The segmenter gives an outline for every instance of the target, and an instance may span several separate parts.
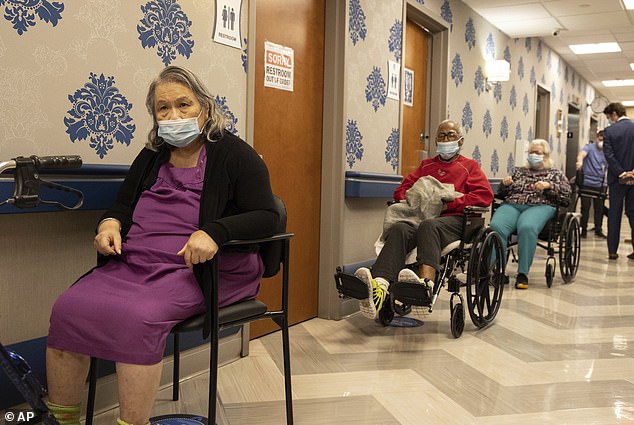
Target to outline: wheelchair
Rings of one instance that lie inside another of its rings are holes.
[[[464,208],[462,238],[441,249],[441,270],[436,272],[434,289],[428,289],[417,283],[397,282],[393,283],[378,314],[377,320],[384,326],[390,325],[396,314],[401,316],[409,314],[412,306],[426,307],[430,314],[444,286],[450,294],[450,323],[452,336],[457,339],[462,335],[465,325],[464,299],[460,292],[462,287],[466,287],[467,306],[471,320],[479,330],[492,323],[500,308],[504,287],[505,264],[503,260],[501,239],[493,229],[484,226],[484,214],[489,212],[489,207],[468,207]],[[367,288],[364,282],[354,276],[344,273],[340,266],[335,274],[335,284],[341,298],[367,299]],[[461,275],[466,275],[466,281],[461,280]]]
[[[572,191],[569,198],[555,207],[555,216],[548,221],[538,236],[537,246],[545,250],[547,254],[545,273],[547,287],[551,288],[553,283],[557,264],[556,256],[558,257],[559,267],[562,280],[566,284],[573,281],[578,271],[581,253],[580,222],[580,214],[576,212],[576,208],[579,196],[577,186],[571,184]],[[514,248],[518,245],[517,237],[515,233],[510,236],[507,247],[507,263],[510,257],[512,262],[519,261]],[[502,204],[502,200],[496,197],[496,201],[493,205],[493,213]]]

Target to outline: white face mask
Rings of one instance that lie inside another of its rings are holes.
[[[600,149],[604,148],[603,147],[603,142],[601,141],[602,142],[597,142],[597,147]]]
[[[198,116],[199,117],[181,119],[157,121],[158,125],[158,136],[162,138],[167,143],[178,148],[187,146],[193,142],[201,133],[198,123],[198,119],[202,113],[202,109]]]
[[[443,142],[437,143],[437,151],[440,156],[443,160],[448,160],[454,157],[460,150],[460,146],[458,141],[450,141],[448,142]]]
[[[543,164],[544,160],[544,155],[532,153],[528,155],[528,162],[531,167],[537,167]]]

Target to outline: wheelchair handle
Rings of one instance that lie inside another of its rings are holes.
[[[0,162],[0,174],[8,170],[15,169],[14,178],[14,193],[12,197],[0,202],[0,206],[6,203],[11,204],[18,208],[34,208],[41,204],[46,204],[54,206],[61,209],[72,210],[78,209],[82,206],[84,198],[83,193],[77,189],[41,179],[39,173],[45,170],[56,170],[78,168],[82,165],[81,157],[77,155],[61,156],[49,156],[39,157],[34,155],[29,157],[23,157],[21,156],[14,158],[10,161]],[[39,191],[40,187],[45,187],[71,193],[77,198],[75,205],[67,205],[57,201],[44,200],[40,198]]]
[[[11,170],[16,168],[18,164],[32,164],[36,171],[70,169],[79,168],[82,164],[82,158],[78,155],[56,156],[45,156],[39,157],[34,155],[29,157],[24,157],[20,156],[8,161],[0,162],[0,174],[6,171]]]
[[[41,157],[33,156],[29,157],[34,161],[36,169],[40,171],[45,170],[49,170],[70,169],[77,168],[81,167],[82,163],[82,158],[78,155],[70,155],[66,156],[45,156]]]

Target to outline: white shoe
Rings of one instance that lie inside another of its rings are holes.
[[[433,290],[434,284],[432,280],[419,277],[415,272],[408,268],[403,268],[399,273],[398,278],[398,282],[417,283],[425,285],[430,291]]]
[[[398,278],[398,282],[411,283],[417,283],[423,285],[428,289],[428,293],[430,297],[433,291],[434,283],[432,280],[424,278],[420,278],[414,271],[408,268],[403,268],[399,273]],[[411,308],[413,315],[421,317],[426,315],[428,312],[428,307],[412,305]]]
[[[381,309],[387,293],[387,290],[377,283],[373,278],[369,269],[364,267],[361,267],[355,271],[354,276],[356,277],[365,283],[368,291],[368,297],[362,300],[359,300],[359,308],[363,316],[374,320],[377,316],[377,312]]]

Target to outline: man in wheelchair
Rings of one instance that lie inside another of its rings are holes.
[[[451,243],[461,239],[463,232],[463,209],[468,206],[488,207],[493,199],[493,193],[486,177],[476,161],[459,154],[464,141],[461,125],[451,120],[444,120],[438,127],[435,138],[437,156],[423,160],[417,170],[406,177],[394,193],[394,199],[398,202],[405,200],[407,191],[422,177],[431,176],[441,183],[453,184],[454,190],[464,195],[441,205],[440,216],[423,219],[417,227],[408,222],[396,222],[381,236],[385,243],[371,269],[361,267],[353,274],[367,285],[367,298],[359,299],[360,310],[365,317],[375,319],[385,300],[391,284],[397,282],[416,283],[432,290],[436,272],[441,270],[441,249]],[[407,254],[417,247],[416,267],[417,272],[405,267]]]
[[[505,254],[510,235],[517,231],[518,239],[518,273],[516,279],[515,287],[519,289],[528,289],[528,275],[536,250],[539,234],[546,224],[555,214],[556,206],[568,202],[571,192],[571,188],[567,179],[559,169],[552,168],[550,158],[550,147],[547,141],[540,139],[535,139],[530,143],[528,153],[528,163],[526,167],[517,167],[512,176],[505,177],[500,184],[496,197],[504,200],[504,203],[497,208],[491,220],[490,225],[501,237]]]

